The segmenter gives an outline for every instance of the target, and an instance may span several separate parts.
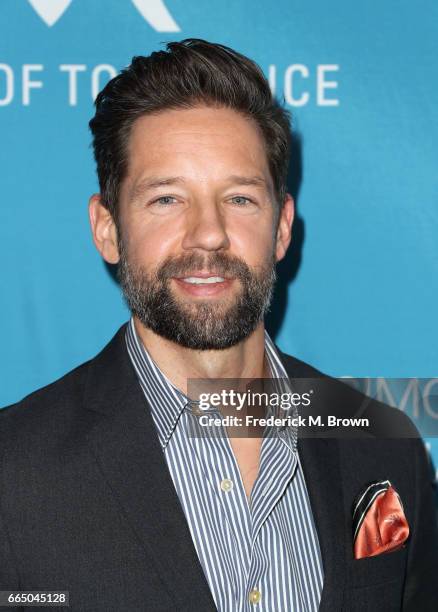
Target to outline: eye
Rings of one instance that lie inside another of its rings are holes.
[[[172,196],[161,196],[152,202],[154,205],[155,203],[160,204],[166,206],[173,204],[174,203],[170,200],[174,200],[176,199]]]
[[[241,207],[242,207],[249,203],[253,203],[253,202],[250,198],[243,196],[234,196],[234,197],[230,199],[237,205]]]

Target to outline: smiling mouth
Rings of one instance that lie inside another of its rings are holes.
[[[197,285],[208,284],[221,283],[228,279],[220,276],[201,277],[197,276],[191,276],[177,279],[186,283]]]
[[[215,296],[227,291],[233,283],[234,279],[212,273],[198,273],[193,275],[181,277],[173,277],[179,287],[188,295],[203,297]]]

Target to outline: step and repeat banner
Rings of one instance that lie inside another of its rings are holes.
[[[417,379],[427,386],[431,396],[438,394],[438,154],[437,100],[438,96],[438,3],[428,0],[415,4],[404,0],[366,3],[282,0],[270,4],[261,0],[224,0],[206,3],[193,0],[2,0],[0,7],[0,138],[2,266],[0,372],[0,406],[12,403],[95,355],[128,317],[118,286],[93,247],[87,214],[88,197],[98,190],[88,123],[93,114],[93,100],[103,85],[137,55],[147,55],[173,40],[196,37],[228,45],[254,59],[262,67],[276,95],[293,114],[294,145],[289,188],[298,202],[293,244],[286,260],[279,265],[279,282],[267,326],[280,348],[335,376],[366,377],[389,379],[410,379],[395,392],[386,385],[392,397],[410,395]],[[430,421],[438,421],[435,402],[421,403]],[[425,437],[438,464],[438,440]],[[420,409],[409,414],[421,428]],[[407,401],[398,407],[409,411]]]

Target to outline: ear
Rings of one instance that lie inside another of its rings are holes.
[[[294,216],[294,200],[290,194],[286,194],[282,209],[281,209],[277,226],[276,239],[276,262],[280,261],[285,255],[291,240],[291,232]]]
[[[94,243],[97,249],[104,259],[106,261],[111,264],[116,264],[119,260],[119,255],[117,243],[117,230],[112,215],[102,203],[100,194],[93,194],[89,201],[89,217]]]

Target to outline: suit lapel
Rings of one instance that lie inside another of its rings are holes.
[[[175,608],[212,610],[216,609],[207,583],[196,553],[184,514],[174,488],[147,403],[127,354],[124,337],[124,325],[103,351],[91,362],[84,399],[88,422],[88,438],[93,454],[120,507],[138,538],[152,560],[165,588],[175,603]]]
[[[334,438],[302,437],[298,431],[298,449],[303,469],[312,510],[319,540],[324,570],[324,582],[319,612],[329,612],[342,609],[343,591],[345,587],[345,564],[346,526],[339,452],[339,441]],[[284,366],[290,378],[309,378],[320,375],[317,371],[281,352],[277,347]]]
[[[329,612],[342,609],[343,590],[345,585],[345,529],[343,495],[341,485],[338,452],[338,443],[337,439],[309,438],[298,438],[298,446],[311,505],[318,534],[324,570],[324,583],[319,610]]]

